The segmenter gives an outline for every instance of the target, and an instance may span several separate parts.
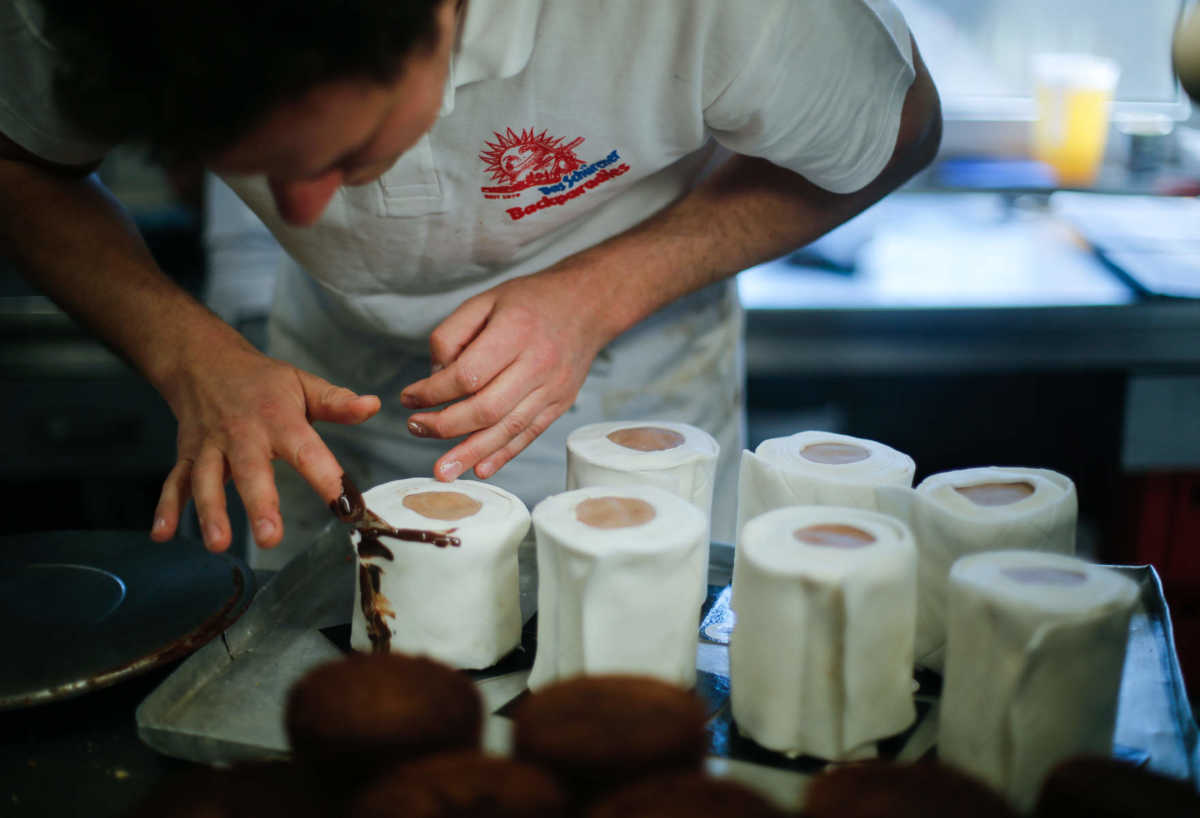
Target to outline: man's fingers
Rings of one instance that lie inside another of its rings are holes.
[[[276,430],[272,447],[276,455],[291,465],[313,488],[326,504],[337,498],[342,490],[342,468],[310,423],[297,423]],[[372,395],[359,395],[348,389],[333,385],[321,378],[301,370],[297,370],[304,392],[307,420],[354,424],[363,422],[378,412],[381,407],[379,397]]]
[[[251,533],[256,543],[261,547],[272,547],[278,544],[283,534],[283,527],[279,509],[279,502],[269,450],[245,447],[229,457],[231,472],[238,492],[246,509]]]
[[[428,378],[410,385],[401,393],[401,403],[409,409],[422,409],[446,403],[473,395],[479,392],[517,359],[522,350],[521,344],[507,342],[498,334],[485,331],[451,363]]]
[[[463,303],[434,329],[430,336],[430,351],[432,368],[435,372],[452,364],[483,329],[492,310],[494,299],[486,294],[469,299]]]
[[[226,464],[224,454],[215,445],[207,445],[201,451],[192,470],[191,486],[205,546],[211,551],[224,551],[231,543],[231,530],[226,509],[224,482]]]
[[[326,504],[336,499],[342,491],[342,469],[334,456],[314,429],[306,424],[294,428],[279,437],[273,445],[276,455],[293,467],[310,485]]]
[[[490,381],[483,373],[475,370],[460,360],[455,362],[448,367],[436,371],[428,378],[416,382],[406,387],[400,397],[402,405],[410,409],[425,409],[469,396],[477,392]]]
[[[381,403],[378,397],[373,395],[359,395],[351,390],[333,385],[321,378],[301,370],[296,370],[304,392],[307,418],[313,421],[322,421],[346,424],[356,424],[367,420],[379,411]]]
[[[437,479],[445,481],[453,480],[485,459],[503,449],[513,441],[527,437],[531,440],[541,433],[562,410],[554,411],[545,425],[537,426],[534,419],[541,421],[550,407],[541,406],[541,394],[540,390],[529,395],[511,412],[495,425],[477,432],[442,456],[435,465],[434,475]],[[488,476],[477,472],[480,477]]]
[[[493,379],[484,389],[465,399],[451,404],[438,412],[415,414],[410,417],[408,426],[410,433],[420,437],[446,439],[465,435],[494,426],[505,421],[533,388],[527,369],[518,363],[507,368]]]
[[[179,460],[169,473],[164,483],[156,509],[150,537],[156,542],[164,542],[172,538],[176,532],[181,512],[190,493],[190,483],[193,461],[187,457]]]
[[[487,457],[475,467],[475,474],[482,480],[492,476],[528,446],[560,416],[562,411],[558,406],[548,407],[521,432],[500,449]]]

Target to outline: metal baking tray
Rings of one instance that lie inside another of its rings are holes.
[[[1139,605],[1131,619],[1114,736],[1114,756],[1176,778],[1187,779],[1200,790],[1200,735],[1189,703],[1175,647],[1170,618],[1159,577],[1153,566],[1108,566],[1136,582],[1140,590]],[[710,721],[711,752],[709,770],[727,773],[757,787],[786,805],[798,804],[809,777],[827,763],[810,757],[793,758],[769,751],[738,735],[728,707],[728,633],[732,615],[728,607],[733,548],[714,544],[710,561],[710,583],[721,587],[701,622],[700,689],[726,687],[725,704]],[[918,668],[915,672],[917,721],[903,733],[878,743],[879,756],[904,761],[918,759],[935,748],[941,680],[937,674]],[[707,657],[711,666],[705,669],[703,658]]]
[[[243,616],[225,632],[192,655],[140,704],[135,715],[141,741],[167,755],[201,763],[223,764],[244,760],[286,758],[289,750],[283,723],[283,711],[289,687],[315,665],[339,657],[349,649],[348,625],[353,608],[355,559],[346,527],[332,522],[306,551],[296,557],[263,586]],[[533,615],[536,605],[536,570],[532,535],[519,546],[521,610],[526,624],[521,645],[495,667],[472,673],[490,714],[522,693],[532,660]],[[507,741],[507,719],[490,719],[484,737],[491,748],[502,749]]]
[[[249,759],[287,757],[288,747],[283,725],[283,709],[289,687],[313,666],[343,654],[352,605],[354,559],[344,527],[331,524],[308,551],[295,559],[261,589],[248,611],[222,635],[189,658],[139,705],[136,717],[141,740],[161,753],[193,761],[217,764]],[[1152,566],[1115,568],[1140,584],[1142,604],[1132,619],[1115,736],[1115,754],[1200,786],[1200,741],[1186,696],[1161,585]],[[712,774],[739,779],[785,805],[799,804],[810,776],[824,765],[818,759],[786,757],[766,750],[739,736],[730,716],[727,638],[729,630],[728,587],[732,572],[733,548],[714,543],[710,552],[709,597],[700,620],[697,656],[698,692],[709,701],[711,749],[707,767]],[[536,590],[535,552],[531,536],[520,547],[521,605],[526,624],[522,645],[496,667],[474,674],[489,714],[484,739],[487,749],[502,753],[509,749],[512,723],[504,716],[523,693],[534,646]],[[903,734],[879,743],[880,756],[902,760],[917,759],[932,750],[937,732],[939,677],[918,671],[917,722]]]

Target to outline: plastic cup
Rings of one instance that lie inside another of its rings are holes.
[[[1088,186],[1095,180],[1105,150],[1112,96],[1119,74],[1119,66],[1110,59],[1084,54],[1041,54],[1035,56],[1033,64],[1034,92],[1037,113],[1033,130],[1032,152],[1034,157],[1050,166],[1056,173],[1059,183],[1066,186]]]

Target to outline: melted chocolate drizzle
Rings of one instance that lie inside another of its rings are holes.
[[[380,543],[378,537],[386,536],[405,541],[428,543],[440,548],[461,546],[461,539],[452,536],[453,528],[443,532],[417,529],[401,529],[390,526],[383,519],[366,507],[363,497],[348,474],[342,474],[342,493],[328,505],[339,521],[352,524],[362,537],[359,553],[363,557],[362,545],[368,543],[367,550],[376,551],[370,556],[381,556],[387,559],[394,559],[391,551]]]
[[[360,605],[365,620],[367,635],[372,645],[372,653],[389,653],[391,632],[376,602],[379,595],[382,570],[378,565],[359,563]]]
[[[357,546],[357,552],[360,558],[370,558],[374,557],[386,559],[390,561],[394,560],[394,555],[392,551],[380,541],[377,535],[373,532],[361,532],[361,539]]]

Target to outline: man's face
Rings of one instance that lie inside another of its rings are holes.
[[[315,223],[339,186],[368,184],[383,174],[432,127],[440,109],[455,31],[455,1],[445,0],[437,11],[439,33],[433,50],[420,50],[408,58],[399,77],[387,85],[364,80],[338,80],[318,85],[304,95],[275,109],[255,128],[210,163],[215,171],[239,174],[265,174],[281,216],[292,225],[305,226]]]

